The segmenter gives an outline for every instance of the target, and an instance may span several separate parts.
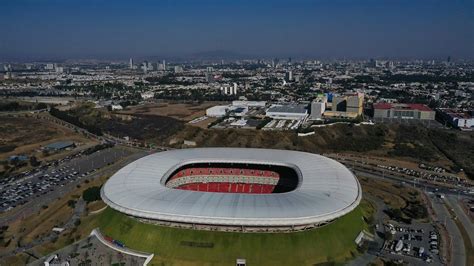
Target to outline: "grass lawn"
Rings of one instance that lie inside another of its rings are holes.
[[[321,228],[304,232],[288,233],[240,233],[201,231],[173,228],[145,224],[124,215],[109,208],[97,216],[96,224],[100,227],[102,233],[121,241],[128,247],[137,250],[154,253],[153,265],[234,265],[236,258],[245,258],[248,265],[311,265],[326,262],[332,262],[341,263],[357,254],[356,246],[354,240],[359,232],[366,227],[363,217],[363,209],[359,206],[357,209],[334,222]],[[195,242],[203,244],[212,244],[212,247],[192,247],[182,242]]]

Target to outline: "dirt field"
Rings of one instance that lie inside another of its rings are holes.
[[[405,194],[408,195],[408,192],[412,190],[407,187],[402,188],[396,187],[392,183],[385,181],[381,180],[377,180],[360,177],[359,180],[361,184],[362,190],[363,188],[363,193],[372,195],[381,199],[388,205],[393,208],[402,208],[406,206]]]
[[[68,140],[74,141],[77,146],[90,145],[97,143],[95,140],[89,139],[71,130],[47,121],[37,119],[34,117],[12,117],[0,116],[0,160],[4,160],[13,155],[25,154],[29,156],[34,155],[41,160],[45,159],[45,155],[38,151],[41,147],[47,144],[59,141]],[[47,156],[47,159],[55,159],[59,154],[52,154]]]
[[[174,118],[183,121],[189,121],[193,119],[204,115],[207,108],[220,104],[221,103],[215,102],[204,102],[206,103],[195,104],[173,103],[147,104],[148,105],[130,107],[129,110],[122,111],[118,113],[125,114],[142,114],[153,115],[166,116]]]
[[[190,125],[198,127],[205,129],[207,129],[209,124],[213,123],[214,122],[219,119],[214,117],[210,117],[204,120],[193,124],[188,124]]]

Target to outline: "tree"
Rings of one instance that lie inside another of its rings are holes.
[[[75,208],[76,201],[71,199],[71,201],[70,199],[67,203],[70,208]]]
[[[31,156],[29,160],[30,161],[30,165],[34,167],[39,166],[40,164],[40,163],[35,156]]]
[[[85,190],[84,191],[82,196],[83,198],[87,203],[99,200],[101,199],[100,194],[101,187],[97,186],[93,186],[95,187],[91,187]]]

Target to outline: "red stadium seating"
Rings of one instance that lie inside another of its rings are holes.
[[[205,176],[210,177],[211,181],[207,183],[195,182],[181,185],[175,188],[179,189],[196,191],[211,192],[234,193],[268,194],[273,192],[275,185],[251,183],[253,182],[255,177],[262,177],[273,178],[278,180],[280,175],[276,172],[267,170],[249,169],[237,168],[197,167],[195,168],[189,168],[181,170],[171,177],[169,180],[173,180],[185,177],[200,176]],[[221,176],[236,177],[244,177],[246,181],[245,183],[233,182],[212,182],[212,176],[216,176],[223,177]]]
[[[196,176],[200,175],[211,176],[215,175],[224,176],[237,176],[258,177],[262,177],[279,178],[278,173],[272,171],[264,170],[247,169],[233,168],[209,168],[189,168],[182,170],[178,171],[172,178],[171,176],[170,180],[186,176]]]
[[[261,194],[269,194],[273,192],[275,185],[269,185],[241,183],[216,182],[215,182],[210,183],[194,183],[181,185],[177,187],[177,189],[197,191],[208,192],[233,193]]]

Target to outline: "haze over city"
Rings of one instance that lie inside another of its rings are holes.
[[[456,58],[472,58],[474,54],[474,1],[431,1],[425,0],[379,1],[373,0],[351,1],[347,0],[289,1],[214,1],[210,0],[198,1],[139,1],[139,5],[133,1],[77,0],[64,1],[54,0],[20,0],[16,1],[1,1],[0,6],[0,59],[44,59],[87,58],[125,59],[129,57],[144,57],[157,56],[171,58],[182,58],[192,56],[219,56],[225,58],[285,57],[352,58],[445,58],[449,56]]]
[[[160,265],[309,266],[313,265],[383,266],[406,265],[423,266],[474,266],[474,0],[277,0],[273,1],[187,0],[0,0],[0,265]]]

